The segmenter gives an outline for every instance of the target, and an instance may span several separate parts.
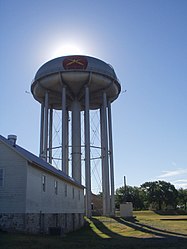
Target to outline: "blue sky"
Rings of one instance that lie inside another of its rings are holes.
[[[76,53],[89,55],[100,58],[113,66],[121,83],[122,93],[112,106],[113,114],[113,132],[115,159],[115,184],[117,188],[123,185],[123,176],[127,175],[127,185],[138,186],[146,181],[163,180],[171,182],[177,187],[187,188],[187,14],[187,0],[102,0],[88,1],[78,0],[70,1],[56,0],[26,1],[0,0],[0,82],[1,86],[0,97],[0,134],[6,137],[10,134],[16,134],[20,145],[38,155],[39,145],[39,131],[40,105],[33,99],[32,95],[25,92],[30,90],[30,85],[38,68],[47,61],[55,57],[65,54],[71,48]]]

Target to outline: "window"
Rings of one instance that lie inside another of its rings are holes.
[[[3,187],[4,183],[4,169],[0,169],[0,187]]]
[[[78,198],[80,201],[80,189],[78,192]]]
[[[65,197],[67,197],[67,184],[65,184]]]
[[[72,194],[73,200],[75,196],[75,192],[73,187],[72,190]]]
[[[44,174],[42,177],[42,187],[44,193],[46,190],[46,176]]]
[[[57,196],[58,192],[58,181],[56,179],[54,182],[55,193]]]

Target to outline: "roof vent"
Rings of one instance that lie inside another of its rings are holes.
[[[15,147],[16,145],[17,136],[15,135],[8,135],[8,139],[11,144]]]

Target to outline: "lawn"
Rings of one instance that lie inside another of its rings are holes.
[[[132,249],[148,249],[187,249],[187,215],[160,215],[150,211],[146,211],[142,212],[134,212],[134,219],[128,220],[118,217],[114,218],[100,217],[93,217],[91,220],[87,219],[85,227],[64,237],[50,236],[39,236],[16,234],[0,233],[0,248],[3,249],[65,249],[105,249],[113,249],[117,248]]]

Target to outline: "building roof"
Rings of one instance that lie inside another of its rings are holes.
[[[62,171],[57,169],[50,164],[43,160],[42,158],[38,157],[30,152],[26,150],[18,145],[17,144],[13,145],[11,141],[0,135],[0,142],[1,142],[10,148],[18,154],[25,159],[30,163],[34,165],[39,168],[49,172],[57,176],[70,183],[78,186],[79,187],[84,188],[84,186],[80,184],[74,179],[71,177],[67,175]]]

